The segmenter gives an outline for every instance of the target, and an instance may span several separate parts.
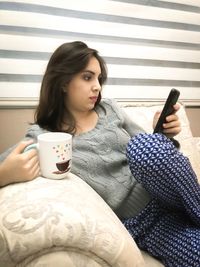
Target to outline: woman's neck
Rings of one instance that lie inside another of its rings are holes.
[[[80,112],[76,111],[72,112],[72,114],[75,120],[76,124],[76,135],[90,131],[95,128],[96,125],[98,121],[98,115],[95,110],[89,110],[91,111],[84,112]]]

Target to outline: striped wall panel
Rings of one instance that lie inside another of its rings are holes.
[[[77,40],[81,40],[99,51],[107,63],[108,67],[108,81],[103,90],[103,97],[112,97],[124,101],[130,100],[139,101],[163,101],[172,87],[178,88],[181,92],[181,100],[187,104],[200,106],[200,0],[124,0],[118,1],[112,0],[73,0],[30,0],[0,1],[0,106],[31,102],[33,106],[37,104],[42,76],[51,53],[62,43]]]

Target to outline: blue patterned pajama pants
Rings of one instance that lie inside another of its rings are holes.
[[[147,191],[151,194],[152,198],[151,202],[135,217],[123,220],[125,226],[140,248],[147,251],[152,255],[160,259],[166,267],[200,267],[200,186],[197,181],[197,178],[193,170],[187,157],[177,150],[170,139],[161,134],[140,134],[131,139],[127,147],[127,157],[130,169],[136,180],[142,184]]]

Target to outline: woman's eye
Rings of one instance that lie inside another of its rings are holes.
[[[89,81],[91,79],[91,75],[84,75],[83,79],[84,77],[84,80]]]

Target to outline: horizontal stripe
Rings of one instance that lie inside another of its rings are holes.
[[[200,81],[200,69],[189,69],[169,68],[163,68],[152,66],[138,66],[122,65],[124,66],[118,65],[112,65],[108,64],[108,73],[109,77],[125,78],[140,79],[149,79],[176,80]]]
[[[108,77],[119,78],[145,79],[159,79],[168,80],[166,79],[175,80],[182,80],[182,79],[190,81],[200,81],[200,69],[171,68],[165,67],[162,68],[153,66],[137,66],[127,65],[107,64],[108,72]],[[47,61],[14,59],[5,59],[0,58],[0,73],[5,74],[36,75],[42,75],[45,71],[47,65]]]
[[[153,86],[163,86],[180,87],[178,86],[185,87],[200,87],[200,82],[198,81],[193,81],[175,80],[170,80],[152,79],[143,79],[119,78],[109,78],[107,84],[110,85],[129,85],[148,86],[146,85]]]
[[[96,21],[91,24],[91,20],[86,20],[75,18],[60,17],[54,16],[37,14],[37,20],[34,13],[30,14],[22,12],[0,11],[1,20],[1,24],[7,26],[11,26],[15,25],[18,27],[26,27],[26,28],[34,26],[34,28],[44,30],[51,30],[65,32],[81,33],[86,34],[94,35],[115,37],[122,38],[133,38],[151,40],[164,41],[192,43],[199,44],[200,43],[199,32],[181,30],[173,29],[162,29],[155,27],[150,27],[139,25],[130,25],[119,23],[115,23],[104,21]],[[21,19],[23,15],[23,20]]]
[[[142,5],[119,2],[116,2],[104,0],[98,1],[99,0],[75,1],[56,1],[46,0],[41,4],[48,7],[66,9],[76,11],[91,12],[95,14],[99,14],[116,15],[122,17],[140,18],[141,19],[161,21],[176,22],[189,24],[196,25],[200,25],[200,13],[195,13],[182,11],[178,11],[178,17],[177,14],[177,10],[169,10],[165,8],[161,8],[148,5]],[[18,3],[23,3],[27,2],[29,4],[40,5],[42,1],[36,0],[29,0],[27,1],[19,0],[14,1]],[[13,2],[12,0],[8,2]]]
[[[118,42],[108,42],[100,40],[99,42],[96,40],[89,40],[82,38],[77,38],[80,40],[86,42],[89,46],[98,50],[102,56],[107,57],[114,57],[131,58],[156,60],[173,61],[189,62],[200,63],[200,50],[193,50],[173,48],[150,46],[151,45],[146,46],[141,44],[131,43],[121,44]],[[41,37],[35,36],[2,34],[0,37],[1,40],[0,45],[2,49],[14,51],[14,50],[29,51],[42,52],[40,51],[52,53],[58,46],[65,42],[70,42],[76,40],[72,38],[68,37],[62,39],[58,38],[51,38],[40,36]]]
[[[29,97],[34,98],[39,97],[39,93],[41,85],[41,83],[39,82],[19,82],[21,81],[16,82],[8,81],[10,82],[2,81],[0,83],[0,89],[1,87],[0,93],[0,97],[22,97]]]
[[[172,1],[166,2],[154,0],[147,1],[145,0],[110,0],[113,1],[127,3],[142,5],[148,5],[150,6],[163,8],[170,9],[181,10],[189,12],[199,13],[200,12],[200,8],[197,2],[197,6],[195,5],[175,3],[171,2]],[[196,2],[195,0],[194,4]],[[188,0],[187,2],[189,2]]]
[[[157,60],[146,59],[130,58],[110,57],[105,56],[104,59],[105,60],[107,64],[127,65],[138,66],[147,66],[166,67],[181,68],[196,69],[200,69],[200,63],[186,62],[177,61]],[[52,53],[45,52],[25,51],[16,51],[6,50],[0,49],[0,58],[5,58],[22,59],[43,60],[48,60],[50,57]]]
[[[200,87],[200,81],[196,81],[176,80],[172,80],[152,79],[142,79],[122,78],[115,78],[109,77],[107,83],[109,85],[131,85],[148,86],[146,85],[153,86],[166,86],[179,87],[177,86],[186,87]],[[29,74],[25,75],[19,74],[0,74],[0,81],[7,82],[35,82],[37,83],[42,81],[42,75],[33,75]]]
[[[6,58],[21,59],[25,59],[42,60],[48,60],[50,57],[52,53],[44,52],[26,51],[20,51],[14,50],[14,51],[2,49],[0,49],[0,58]]]
[[[160,32],[159,29],[155,29],[139,26],[132,26],[118,25],[122,29],[117,33],[117,25],[108,25],[110,23],[102,22],[98,22],[95,26],[91,27],[91,21],[86,21],[82,22],[82,20],[77,20],[71,21],[71,19],[55,20],[55,17],[51,18],[41,16],[37,16],[37,20],[33,17],[29,18],[27,14],[21,14],[15,12],[12,19],[8,18],[8,14],[2,14],[2,20],[2,24],[8,23],[8,26],[14,22],[18,24],[23,27],[25,23],[21,20],[21,16],[23,15],[24,19],[26,22],[26,26],[33,25],[40,29],[40,26],[43,25],[43,29],[46,28],[46,30],[60,30],[65,32],[69,30],[75,33],[79,33],[80,29],[82,29],[82,32],[88,34],[92,34],[96,33],[100,36],[105,35],[113,37],[117,36],[123,38],[132,38],[133,36],[136,38],[140,38],[152,40],[165,41],[167,35],[168,36],[167,41],[177,42],[181,42],[181,43],[185,42],[190,43],[190,40],[199,45],[199,34],[195,32],[175,31],[166,29]]]
[[[200,88],[196,87],[187,87],[177,86],[179,87],[171,86],[152,86],[146,85],[148,86],[142,85],[141,86],[135,85],[128,85],[130,86],[119,85],[113,86],[115,85],[105,85],[103,89],[103,97],[113,98],[127,99],[127,101],[129,97],[136,100],[141,98],[145,99],[153,99],[157,101],[162,99],[165,100],[169,93],[172,87],[173,87],[177,88],[180,92],[180,101],[191,100],[196,100],[200,101]]]
[[[41,82],[42,78],[42,75],[38,75],[26,74],[27,75],[19,74],[4,74],[0,73],[0,81],[7,82],[26,82],[31,83],[29,82],[34,83],[37,82],[35,83]]]
[[[27,75],[31,74],[32,75],[43,75],[44,73],[48,62],[47,61],[37,60],[31,60],[13,59],[4,59],[0,58],[0,73],[5,73],[10,74],[8,73],[14,74]]]
[[[179,3],[178,4],[190,5],[189,6],[191,5],[195,7],[200,7],[200,2],[195,0],[160,0],[163,2],[177,3],[175,4]]]
[[[50,38],[47,36],[37,36],[37,33],[32,36],[24,33],[24,32],[16,34],[16,32],[11,32],[10,34],[6,33],[2,33],[6,29],[5,28],[4,26],[1,34],[1,24],[0,27],[0,45],[1,49],[10,50],[15,51],[13,50],[25,51],[50,52],[54,51],[57,47],[63,43],[68,42],[74,41],[74,38],[67,37],[59,38],[60,37],[54,38]]]
[[[28,4],[22,3],[4,2],[0,2],[0,10],[19,11],[35,13],[45,14],[66,17],[77,18],[81,19],[94,20],[119,23],[135,25],[139,25],[151,27],[167,28],[172,29],[180,29],[188,31],[195,31],[200,32],[200,25],[195,25],[187,23],[182,23],[157,20],[136,18],[124,16],[109,15],[105,14],[100,14],[91,12],[72,10],[62,8],[58,8],[40,5]]]
[[[142,66],[149,66],[164,67],[181,68],[196,69],[200,69],[200,63],[186,62],[175,61],[159,60],[144,59],[130,58],[123,58],[109,57],[105,57],[105,61],[109,64],[125,65]]]
[[[68,38],[72,38],[72,37],[77,39],[83,38],[87,40],[94,40],[100,42],[113,42],[128,43],[146,45],[152,45],[162,47],[174,48],[179,49],[200,50],[200,43],[191,43],[171,41],[145,39],[139,38],[124,37],[100,35],[96,34],[92,34],[77,32],[73,32],[57,30],[48,29],[44,29],[29,27],[20,26],[16,26],[0,25],[0,31],[3,33],[18,35],[16,34],[28,36],[26,35],[32,36],[53,38],[63,37]]]
[[[165,100],[172,86],[148,86],[128,85],[130,86],[122,85],[105,85],[103,88],[102,95],[103,97],[123,99],[125,101],[129,99],[134,99],[135,101],[143,99],[153,100],[158,101]],[[12,98],[14,97],[23,99],[29,97],[32,99],[39,99],[40,83],[34,83],[12,82],[0,82],[1,91],[0,98],[4,97],[5,98]],[[175,88],[177,88],[181,93],[180,97],[180,101],[200,101],[200,88],[194,87],[183,87],[179,86]]]

